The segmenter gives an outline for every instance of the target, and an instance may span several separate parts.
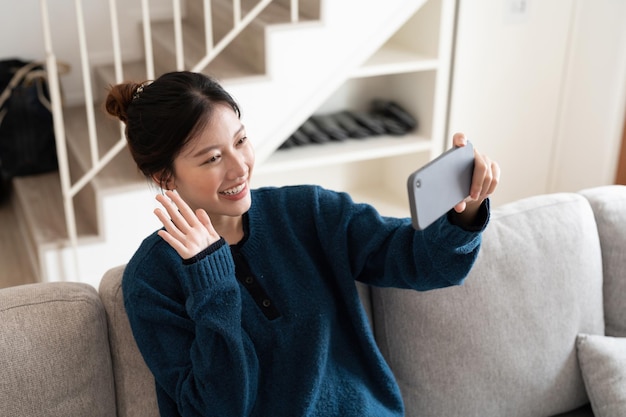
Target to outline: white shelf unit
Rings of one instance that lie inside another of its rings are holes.
[[[315,113],[326,114],[344,110],[368,111],[372,99],[393,100],[418,119],[418,128],[404,136],[380,136],[296,147],[276,151],[255,173],[254,186],[302,184],[317,184],[333,189],[350,193],[355,200],[371,203],[384,215],[409,216],[406,181],[409,174],[442,152],[446,146],[445,133],[452,36],[454,21],[454,0],[429,0],[374,54],[353,72],[351,76]]]

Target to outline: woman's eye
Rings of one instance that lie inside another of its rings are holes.
[[[240,145],[246,142],[248,138],[246,137],[248,136],[245,136],[241,138],[237,141],[238,146],[239,145]]]
[[[220,160],[220,155],[213,155],[204,163],[209,164],[214,163]]]

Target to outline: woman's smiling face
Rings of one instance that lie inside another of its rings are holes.
[[[212,221],[217,221],[224,216],[237,217],[247,212],[251,204],[250,181],[255,159],[253,148],[246,135],[245,128],[231,107],[225,104],[217,104],[207,124],[182,150],[174,161],[174,174],[169,188],[175,188],[188,205],[194,210],[201,208],[207,211]]]

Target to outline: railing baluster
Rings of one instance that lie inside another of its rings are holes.
[[[74,196],[95,177],[120,151],[126,147],[126,140],[121,139],[100,159],[94,167],[87,172],[70,188],[70,191]]]
[[[73,197],[70,192],[71,184],[66,143],[65,128],[63,119],[61,93],[56,57],[53,52],[51,31],[47,0],[41,0],[40,2],[46,59],[46,68],[48,75],[48,82],[54,127],[58,163],[63,202],[67,235],[71,246],[73,249],[75,270],[78,274],[77,257],[76,251],[77,245],[77,232],[75,215],[73,203]],[[45,276],[45,271],[37,271],[40,273]]]
[[[109,0],[109,5],[111,25],[114,58],[115,78],[115,83],[119,84],[123,82],[123,71],[121,51],[121,44],[119,34],[119,29],[117,9],[117,0]],[[125,128],[123,123],[119,121],[119,131],[121,140],[125,140],[124,133]]]
[[[176,66],[176,70],[180,71],[184,70],[184,52],[183,47],[182,24],[182,20],[181,5],[180,0],[173,0],[174,29],[175,35]]]
[[[204,13],[205,33],[206,53],[208,56],[213,48],[213,40],[212,21],[212,17],[211,0],[204,0]]]
[[[233,0],[233,15],[234,27],[236,28],[239,24],[241,20],[242,13],[241,6],[241,1],[239,0]]]
[[[261,0],[258,4],[249,11],[233,29],[229,32],[216,44],[214,46],[212,50],[196,64],[190,69],[193,71],[199,72],[205,69],[210,62],[230,44],[243,29],[263,11],[272,0]],[[235,4],[240,2],[235,0]]]
[[[91,79],[91,71],[89,63],[86,35],[82,5],[82,0],[75,0],[78,31],[78,35],[80,50],[82,73],[83,82],[85,97],[85,104],[88,126],[90,149],[92,166],[96,165],[99,158],[98,152],[97,136],[93,103],[94,103]]]
[[[146,69],[146,78],[151,80],[155,78],[154,59],[153,49],[152,45],[151,24],[150,17],[149,0],[142,0],[142,18],[143,22],[144,44],[145,51]]]
[[[299,0],[291,0],[291,4],[290,8],[291,14],[291,23],[295,23],[299,21]]]
[[[123,80],[123,72],[121,50],[119,33],[119,29],[117,9],[117,0],[109,0],[109,6],[111,25],[114,61],[115,75],[115,82],[120,84]]]

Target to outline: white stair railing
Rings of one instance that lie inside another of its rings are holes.
[[[274,0],[262,0],[242,18],[240,0],[234,0],[233,15],[233,20],[234,26],[219,42],[211,47],[207,47],[207,55],[199,61],[192,69],[192,71],[200,72],[206,68],[210,62],[226,48],[237,36],[244,29]],[[292,20],[294,7],[297,11],[298,4],[298,0],[291,0]],[[210,31],[211,27],[205,27],[205,31]],[[206,0],[205,4],[211,2]]]
[[[143,25],[145,58],[146,62],[146,69],[147,79],[155,79],[155,71],[152,41],[151,21],[150,17],[149,0],[142,0],[142,17]],[[111,17],[117,20],[117,14],[115,17]],[[118,0],[110,0],[115,2]]]
[[[90,150],[91,168],[73,183],[70,177],[60,84],[57,68],[57,61],[52,42],[52,30],[49,17],[48,0],[40,0],[47,71],[48,75],[61,186],[67,234],[70,246],[74,248],[76,266],[77,230],[73,199],[116,155],[126,147],[126,142],[123,134],[124,128],[120,122],[120,140],[107,152],[103,156],[99,155],[92,91],[91,68],[85,23],[82,6],[82,0],[74,0],[75,4],[84,92]],[[240,0],[233,0],[233,28],[215,45],[213,41],[212,31],[211,0],[203,0],[205,29],[206,55],[189,70],[198,72],[203,71],[215,57],[219,55],[273,0],[262,0],[244,15]],[[121,44],[118,15],[117,0],[109,0],[109,4],[115,75],[115,82],[120,83],[124,78],[120,43]],[[146,79],[155,79],[155,70],[152,41],[149,0],[141,0],[146,70]],[[182,29],[183,17],[181,0],[172,0],[175,34],[176,70],[184,70],[183,30]],[[290,0],[291,21],[296,23],[299,19],[298,0]]]

